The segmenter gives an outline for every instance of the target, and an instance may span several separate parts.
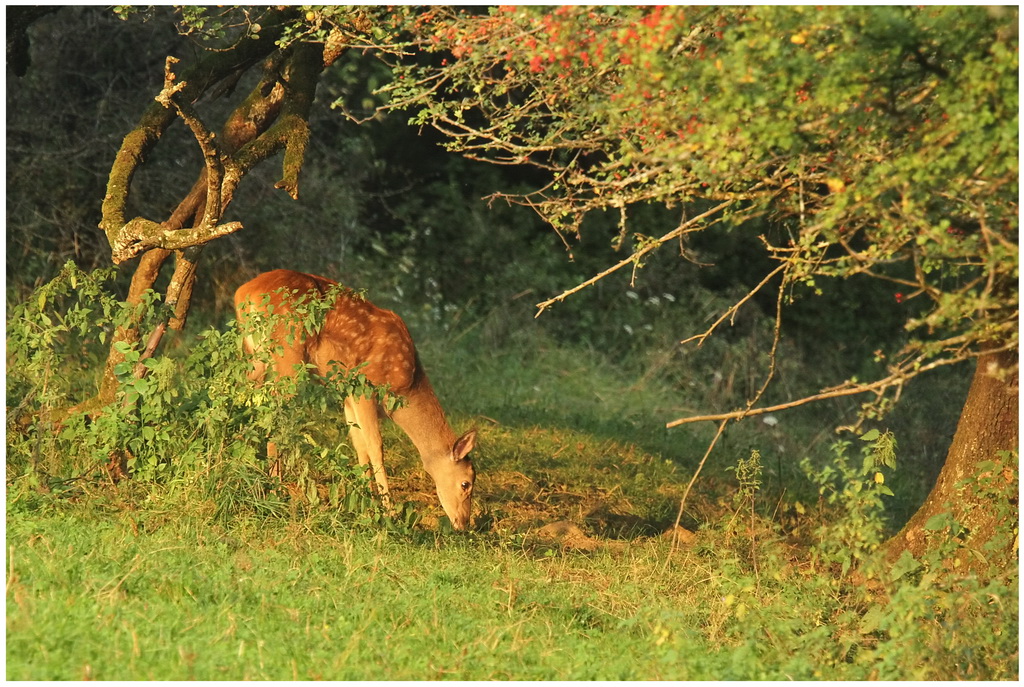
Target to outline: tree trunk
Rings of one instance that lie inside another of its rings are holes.
[[[1016,537],[1012,531],[1017,522],[1017,464],[1015,458],[1000,458],[999,451],[1018,451],[1018,350],[982,354],[978,360],[977,368],[945,463],[929,496],[901,531],[887,543],[887,556],[893,560],[906,550],[918,557],[929,548],[929,537],[935,534],[925,527],[934,516],[949,512],[965,529],[968,546],[984,555],[990,564],[992,556],[1007,560],[1016,558]],[[993,461],[992,465],[980,465],[985,461]]]
[[[116,350],[114,343],[123,341],[131,343],[137,341],[140,335],[139,329],[142,319],[141,308],[138,315],[129,326],[119,327],[114,333],[97,396],[78,407],[82,411],[91,412],[113,401],[117,390],[117,379],[114,373],[114,367],[124,361],[124,356]],[[161,267],[172,252],[161,249],[153,249],[144,253],[133,276],[126,302],[137,309],[141,305],[146,291],[152,287],[159,275]]]

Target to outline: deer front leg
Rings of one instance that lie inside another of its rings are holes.
[[[389,514],[393,512],[387,477],[383,461],[383,446],[376,401],[371,398],[358,398],[350,397],[345,400],[345,414],[349,427],[351,441],[356,451],[360,465],[368,466],[385,509]]]

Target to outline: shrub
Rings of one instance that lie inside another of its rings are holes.
[[[705,554],[717,558],[717,572],[711,577],[724,607],[724,619],[718,621],[724,643],[746,656],[744,672],[737,679],[1013,679],[1017,677],[1018,597],[1018,569],[1015,560],[1007,567],[993,557],[991,564],[971,567],[963,563],[967,558],[987,560],[982,552],[972,550],[964,528],[947,513],[927,524],[936,534],[931,551],[918,560],[905,551],[894,563],[886,559],[880,545],[886,538],[885,497],[891,496],[881,470],[895,468],[895,439],[888,433],[870,432],[862,436],[860,462],[850,459],[851,441],[835,443],[832,464],[814,471],[807,460],[803,464],[809,478],[819,486],[822,501],[809,558],[802,560],[778,526],[763,519],[734,531],[735,514],[709,535],[715,546],[706,545]],[[751,500],[757,493],[756,453],[735,468],[741,487],[734,505],[737,513],[753,513]],[[994,461],[983,461],[968,485],[977,490],[1007,489],[1004,473]],[[1010,457],[1001,456],[1003,466],[1011,464]],[[1007,526],[1008,536],[1015,536],[1015,527]]]

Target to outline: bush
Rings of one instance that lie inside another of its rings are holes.
[[[979,554],[971,551],[960,527],[947,516],[930,525],[943,542],[918,561],[906,552],[895,562],[887,561],[879,547],[886,537],[885,498],[891,494],[878,474],[895,465],[893,437],[874,432],[864,435],[860,460],[850,458],[851,442],[836,442],[830,467],[814,470],[804,462],[809,479],[819,486],[822,500],[813,520],[815,540],[804,559],[793,546],[783,528],[764,517],[753,518],[759,464],[756,453],[736,466],[739,487],[733,513],[705,532],[699,553],[713,560],[709,583],[715,590],[705,598],[721,600],[709,611],[706,630],[712,642],[721,642],[742,668],[731,679],[830,679],[885,680],[1015,679],[1017,675],[1018,599],[1018,568],[995,564],[972,571],[954,561]],[[991,465],[982,464],[978,478],[993,472]]]

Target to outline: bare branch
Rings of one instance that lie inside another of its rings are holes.
[[[176,58],[169,56],[166,61],[164,89],[155,99],[166,107],[173,107],[192,132],[204,156],[206,185],[206,202],[202,220],[197,225],[201,227],[212,227],[220,221],[222,211],[221,200],[221,189],[224,172],[223,161],[214,136],[196,114],[190,104],[183,102],[174,96],[184,87],[185,82],[174,83],[174,75],[170,70],[171,65],[177,62]]]
[[[716,421],[738,420],[748,417],[786,410],[819,401],[871,392],[882,393],[889,388],[900,387],[908,381],[923,373],[943,366],[955,364],[988,353],[1016,349],[1016,342],[997,348],[984,351],[962,351],[955,357],[938,359],[922,365],[920,356],[897,367],[892,374],[882,379],[866,384],[850,382],[801,399],[762,408],[749,408],[725,413],[705,415],[682,418],[666,423],[666,428],[671,428],[685,424],[702,421]]]
[[[753,397],[748,400],[747,407],[751,408],[761,399],[775,375],[778,349],[781,338],[782,316],[784,294],[787,283],[784,278],[780,283],[777,293],[776,304],[776,312],[771,349],[769,353],[769,368],[765,379],[761,386]]]
[[[193,246],[175,253],[176,259],[175,268],[166,292],[165,303],[169,306],[174,308],[174,313],[169,322],[171,328],[179,331],[184,328],[191,300],[192,291],[195,283],[199,258],[204,246]]]
[[[117,247],[123,248],[127,241],[118,235],[128,227],[125,213],[132,180],[137,169],[176,117],[175,110],[155,101],[141,117],[136,127],[126,135],[112,165],[102,209],[102,219],[98,227],[105,232],[114,253],[118,252]],[[213,86],[245,66],[277,50],[276,41],[281,35],[284,20],[292,10],[286,9],[281,11],[271,10],[264,19],[262,31],[243,40],[230,52],[210,52],[184,75],[176,95],[180,101],[191,103]]]
[[[688,496],[710,455],[714,447],[723,434],[730,419],[724,419],[719,425],[718,429],[715,436],[709,444],[693,475],[688,483],[680,502],[679,508],[673,529],[673,551],[678,544],[676,535],[679,531],[680,524]]]
[[[791,265],[787,262],[780,265],[769,273],[765,278],[741,299],[733,305],[721,316],[702,334],[691,337],[681,341],[680,344],[684,345],[694,340],[698,340],[698,346],[702,345],[705,339],[709,337],[720,324],[734,315],[739,309],[745,303],[751,298],[772,279],[775,275],[788,269]]]
[[[229,183],[235,183],[256,164],[274,155],[283,148],[285,152],[282,177],[274,186],[287,191],[292,198],[298,198],[298,179],[309,138],[308,117],[315,93],[317,78],[323,67],[322,58],[315,46],[310,44],[300,44],[295,47],[284,68],[284,96],[279,117],[273,125],[239,149],[228,172]]]
[[[704,228],[697,226],[701,221],[723,210],[735,201],[728,200],[690,219],[686,220],[674,229],[647,245],[635,251],[628,257],[600,273],[576,286],[552,298],[537,304],[538,311],[534,317],[538,317],[546,309],[555,303],[560,302],[569,296],[595,283],[601,279],[629,264],[635,263],[639,258],[665,243],[687,232]]]

